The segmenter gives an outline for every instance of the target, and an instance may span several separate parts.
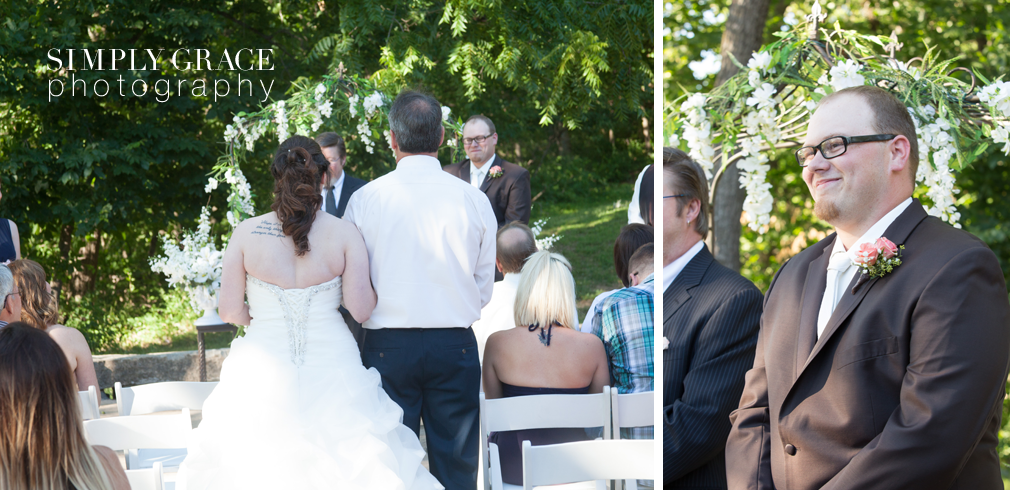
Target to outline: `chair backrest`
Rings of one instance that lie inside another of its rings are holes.
[[[192,410],[201,410],[204,402],[217,385],[217,382],[164,382],[141,385],[130,387],[122,387],[121,382],[116,382],[114,388],[119,415],[139,415],[163,411],[173,411],[185,408]]]
[[[126,450],[142,448],[187,448],[189,435],[192,430],[192,422],[189,408],[184,408],[181,414],[146,416],[123,416],[85,421],[84,426],[88,441],[93,445],[103,445],[115,450]]]
[[[597,394],[575,395],[562,394],[552,395],[533,395],[486,400],[484,392],[479,393],[481,426],[481,452],[487,462],[483,464],[485,489],[501,488],[492,484],[492,479],[500,479],[500,475],[493,474],[498,458],[491,458],[487,440],[489,433],[501,431],[548,428],[578,428],[603,427],[604,438],[609,438],[611,430],[611,416],[610,412],[611,390],[610,386],[604,386],[602,393]]]
[[[83,420],[90,420],[100,418],[98,395],[97,388],[93,385],[89,386],[87,391],[78,391],[79,401]]]
[[[155,462],[153,468],[130,470],[125,471],[131,490],[164,490],[163,475],[163,470],[162,463]]]
[[[529,441],[523,441],[523,458],[524,489],[531,490],[535,486],[578,482],[592,480],[655,479],[654,456],[655,440],[595,440],[533,447]]]
[[[611,390],[612,398],[612,424],[614,439],[620,439],[620,429],[625,428],[654,426],[654,392],[648,392],[624,394],[620,394],[615,390]]]

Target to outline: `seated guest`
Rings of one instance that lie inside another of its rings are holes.
[[[15,322],[0,330],[0,435],[0,488],[8,489],[101,490],[127,490],[131,487],[115,453],[109,447],[88,445],[84,434],[78,398],[70,371],[60,347],[44,333],[21,322]]]
[[[62,349],[75,376],[78,390],[84,391],[93,385],[99,387],[90,349],[83,335],[76,329],[58,325],[58,308],[41,265],[31,260],[21,259],[11,263],[9,267],[13,275],[16,289],[20,291],[21,319],[31,326],[47,333]]]
[[[514,306],[521,270],[526,259],[537,251],[534,233],[526,225],[518,221],[513,221],[499,229],[496,236],[496,268],[504,274],[504,280],[494,283],[493,293],[490,302],[482,308],[480,319],[472,325],[478,344],[479,357],[482,361],[487,338],[494,332],[510,329],[516,326],[514,319]]]
[[[573,329],[577,324],[575,290],[570,264],[563,256],[545,251],[533,253],[522,268],[515,302],[514,321],[517,326],[511,329],[494,333],[488,338],[483,366],[483,384],[487,399],[528,395],[600,393],[609,380],[606,354],[600,339]],[[584,428],[556,428],[497,432],[488,440],[498,445],[504,483],[522,485],[521,443],[527,439],[534,445],[555,444],[589,439]]]
[[[654,365],[653,361],[654,331],[654,277],[650,274],[638,284],[619,290],[604,300],[600,308],[601,314],[592,333],[602,339],[610,362],[610,384],[622,394],[653,391]],[[646,244],[633,255],[638,270],[643,270],[642,262],[652,262],[653,244]],[[653,428],[622,429],[622,437],[644,439],[652,438]]]
[[[12,220],[6,219],[0,219],[0,263],[6,264],[21,257],[19,234],[17,226]],[[2,198],[2,193],[0,193],[0,198]]]
[[[15,284],[11,270],[6,265],[0,264],[0,294],[3,298],[3,304],[0,310],[0,329],[11,322],[19,321],[21,317],[21,306],[22,304],[20,292]]]
[[[644,244],[654,242],[654,231],[652,227],[644,224],[630,224],[623,227],[614,245],[614,263],[617,276],[625,288],[631,285],[628,267],[628,262],[633,253]],[[614,289],[600,294],[593,301],[581,326],[581,331],[589,333],[593,331],[594,325],[601,313],[600,308],[604,299],[620,289]]]

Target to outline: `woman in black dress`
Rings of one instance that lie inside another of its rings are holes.
[[[21,259],[21,253],[20,249],[19,236],[17,226],[12,220],[6,219],[0,219],[0,262],[5,264],[17,259]],[[0,189],[0,199],[2,199],[2,189]]]

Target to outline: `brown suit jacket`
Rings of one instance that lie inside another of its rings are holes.
[[[883,236],[904,247],[901,265],[883,277],[866,281],[853,293],[859,274],[847,287],[822,335],[815,341],[816,321],[826,281],[826,268],[835,234],[808,248],[781,267],[766,296],[754,366],[747,374],[740,406],[730,417],[733,426],[726,447],[727,476],[730,489],[1003,489],[996,449],[1010,350],[1010,310],[1005,282],[995,255],[979,239],[927,216],[917,199],[889,226]]]
[[[528,171],[522,167],[503,160],[500,156],[496,156],[492,165],[501,166],[503,173],[501,177],[493,178],[487,175],[480,188],[489,198],[500,228],[510,221],[519,221],[528,225],[530,217],[531,199],[530,176]],[[470,183],[470,162],[468,158],[462,162],[445,166],[443,170]]]

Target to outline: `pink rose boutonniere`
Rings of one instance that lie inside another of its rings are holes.
[[[881,237],[873,243],[864,243],[857,249],[854,264],[860,268],[861,273],[871,278],[879,278],[893,271],[893,269],[902,263],[900,255],[905,245],[897,246],[885,237]]]
[[[500,166],[496,165],[495,165],[490,168],[488,172],[488,176],[491,178],[497,178],[502,176],[503,172]]]

